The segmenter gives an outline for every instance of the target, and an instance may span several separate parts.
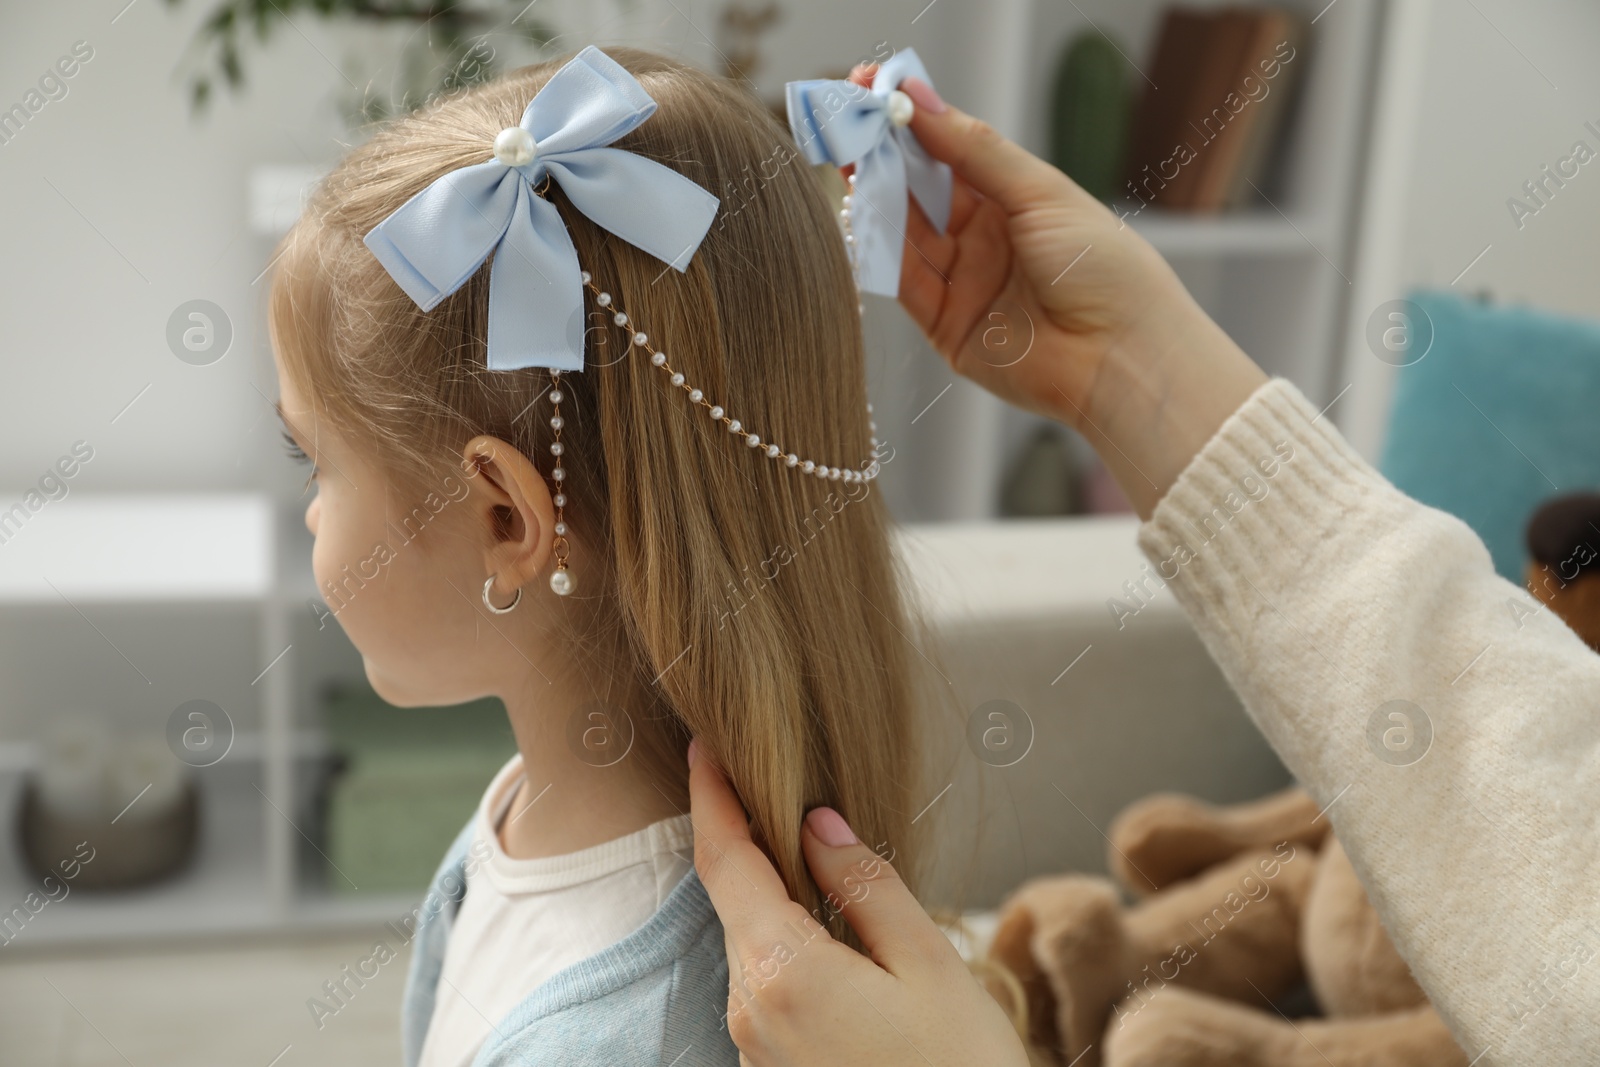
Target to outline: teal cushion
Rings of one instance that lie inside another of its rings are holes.
[[[1523,534],[1527,520],[1542,501],[1558,493],[1600,487],[1600,323],[1516,306],[1499,306],[1463,298],[1451,292],[1417,292],[1409,297],[1432,322],[1433,342],[1421,360],[1397,370],[1391,420],[1379,465],[1383,474],[1409,496],[1464,520],[1488,546],[1500,575],[1521,585],[1527,557]]]

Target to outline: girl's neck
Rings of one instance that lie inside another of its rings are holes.
[[[528,859],[562,855],[614,840],[684,811],[655,785],[637,746],[615,744],[607,751],[608,730],[628,738],[636,724],[617,722],[604,711],[612,704],[580,695],[593,692],[592,686],[563,686],[559,678],[548,684],[543,680],[504,701],[522,760],[524,779],[512,797],[499,830],[500,844],[511,858]]]

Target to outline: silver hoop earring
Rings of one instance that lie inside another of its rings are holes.
[[[490,592],[496,577],[492,575],[486,580],[483,588],[482,597],[485,605],[490,612],[497,615],[509,614],[519,604],[522,593],[520,586],[516,591],[512,601],[506,606],[502,608],[494,606],[490,598]]]

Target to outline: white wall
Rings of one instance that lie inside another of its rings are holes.
[[[331,159],[339,126],[322,102],[335,74],[300,41],[285,41],[251,71],[261,89],[239,101],[224,100],[208,122],[192,123],[174,67],[201,5],[178,9],[143,0],[112,21],[127,0],[89,4],[9,5],[0,25],[0,106],[8,106],[78,40],[89,42],[94,56],[68,83],[69,94],[46,105],[0,152],[5,217],[0,314],[0,355],[5,367],[5,411],[0,420],[0,486],[30,483],[77,438],[91,442],[96,456],[76,480],[76,488],[224,487],[254,484],[276,420],[251,383],[274,398],[271,368],[257,337],[259,286],[250,285],[264,263],[265,246],[246,232],[244,190],[247,170],[257,162]],[[179,303],[206,298],[225,308],[236,330],[231,352],[211,367],[194,367],[175,359],[165,342],[166,320]]]
[[[1556,0],[1393,0],[1413,14],[1414,39],[1391,66],[1394,83],[1387,107],[1415,109],[1391,158],[1379,156],[1367,205],[1383,215],[1367,239],[1366,279],[1351,315],[1345,380],[1358,383],[1346,404],[1332,415],[1364,453],[1375,457],[1381,444],[1391,372],[1368,352],[1360,330],[1376,304],[1402,296],[1411,286],[1454,287],[1471,295],[1486,291],[1499,303],[1519,302],[1578,315],[1600,315],[1600,268],[1593,253],[1600,240],[1600,159],[1587,166],[1519,229],[1506,204],[1546,164],[1554,165],[1580,138],[1600,153],[1600,137],[1583,127],[1590,120],[1600,129],[1600,69],[1593,57],[1600,40],[1600,7]]]
[[[1472,292],[1489,288],[1497,300],[1518,300],[1581,314],[1600,314],[1600,271],[1594,256],[1600,241],[1600,159],[1589,166],[1519,231],[1505,205],[1546,163],[1553,165],[1580,138],[1600,153],[1600,136],[1583,129],[1586,121],[1600,128],[1600,6],[1557,0],[1474,0],[1475,6],[1454,0],[1434,3],[1420,123],[1417,133],[1403,268],[1408,281],[1446,287],[1487,245],[1493,247],[1456,286]]]

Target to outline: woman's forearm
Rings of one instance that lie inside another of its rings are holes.
[[[1496,576],[1484,545],[1462,522],[1402,495],[1363,461],[1292,385],[1278,378],[1256,392],[1182,472],[1140,531],[1140,545],[1169,584],[1251,715],[1293,772],[1321,802],[1366,885],[1390,935],[1468,1054],[1481,1064],[1592,1064],[1600,1030],[1600,814],[1579,799],[1600,794],[1600,659],[1523,589]]]

